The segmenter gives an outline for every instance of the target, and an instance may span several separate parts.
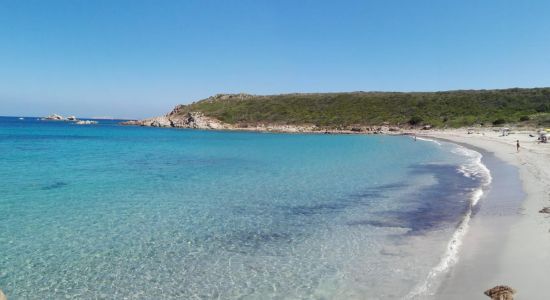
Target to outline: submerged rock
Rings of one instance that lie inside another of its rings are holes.
[[[3,293],[1,289],[0,290],[0,300],[7,300],[7,298],[4,293]]]
[[[494,300],[513,300],[513,295],[514,295],[516,291],[512,288],[508,286],[497,286],[488,290],[484,292],[484,294],[490,297]]]

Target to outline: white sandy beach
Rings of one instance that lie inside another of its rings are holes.
[[[550,214],[538,213],[542,208],[550,206],[550,144],[538,144],[536,137],[530,137],[529,134],[536,135],[534,131],[516,131],[507,136],[500,136],[500,133],[485,128],[473,134],[469,134],[463,129],[439,131],[418,132],[419,135],[437,138],[468,145],[482,149],[494,154],[498,159],[518,168],[521,181],[526,196],[516,217],[498,216],[487,221],[472,219],[472,227],[465,242],[463,252],[454,272],[449,275],[438,296],[447,299],[488,299],[482,292],[497,285],[509,285],[517,291],[515,299],[549,299],[544,290],[550,279]],[[521,147],[519,153],[516,152],[516,140],[520,141]]]

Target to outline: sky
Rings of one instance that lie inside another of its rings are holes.
[[[0,115],[27,116],[42,116],[54,113],[84,117],[110,116],[120,118],[140,118],[165,114],[178,104],[190,103],[218,93],[274,94],[300,92],[378,91],[423,91],[550,86],[550,0],[521,1],[513,0],[402,0],[356,1],[262,0],[222,1],[194,0],[165,1],[157,0],[75,0],[65,1],[47,0],[0,0]]]

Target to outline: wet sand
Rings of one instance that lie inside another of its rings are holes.
[[[529,136],[530,132],[518,132],[502,138],[498,133],[488,130],[473,134],[467,134],[465,130],[448,130],[422,133],[422,135],[446,140],[474,147],[484,155],[483,161],[491,171],[493,178],[492,185],[484,196],[474,217],[470,223],[470,227],[459,256],[459,261],[446,276],[434,299],[488,299],[482,292],[497,285],[508,285],[517,290],[516,299],[549,299],[544,290],[550,277],[550,216],[538,212],[544,207],[550,206],[550,144],[538,144],[535,138]],[[518,154],[515,148],[515,140],[520,140],[521,148]]]

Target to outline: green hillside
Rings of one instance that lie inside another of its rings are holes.
[[[286,124],[313,124],[325,127],[332,127],[356,125],[378,125],[385,122],[395,125],[413,125],[428,124],[440,127],[444,126],[455,127],[482,124],[486,125],[525,121],[535,119],[547,120],[546,113],[550,113],[550,88],[539,88],[523,89],[516,88],[500,90],[465,90],[438,92],[416,92],[412,93],[390,92],[365,92],[302,94],[291,94],[264,96],[258,96],[242,94],[230,95],[219,95],[178,108],[175,114],[180,114],[191,111],[199,111],[209,116],[231,124],[252,124],[263,123]]]

